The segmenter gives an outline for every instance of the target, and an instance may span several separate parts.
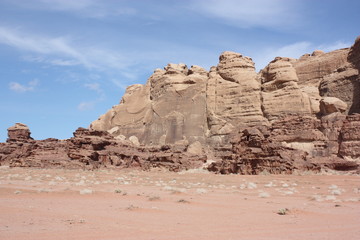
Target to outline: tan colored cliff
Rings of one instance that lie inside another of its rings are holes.
[[[211,68],[209,72],[199,66],[193,66],[189,69],[185,64],[168,64],[163,70],[157,69],[144,85],[138,84],[128,87],[119,105],[115,106],[91,124],[90,129],[108,131],[114,136],[127,139],[133,136],[137,138],[140,144],[149,145],[177,144],[184,145],[199,142],[203,145],[218,146],[228,144],[230,134],[240,128],[258,126],[270,126],[272,122],[289,115],[295,115],[315,117],[328,114],[324,109],[329,109],[333,106],[326,105],[331,100],[338,103],[342,102],[341,112],[348,113],[360,112],[359,95],[359,39],[353,47],[334,51],[327,53],[318,50],[310,54],[305,54],[299,59],[294,59],[283,57],[277,57],[257,74],[252,59],[233,52],[225,52],[220,55],[218,65]],[[320,103],[324,106],[321,113]]]

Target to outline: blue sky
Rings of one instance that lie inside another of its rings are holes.
[[[184,63],[188,65],[199,65],[207,69],[217,64],[220,53],[227,50],[238,52],[253,58],[258,71],[276,56],[299,57],[316,49],[327,51],[350,46],[360,32],[360,1],[356,0],[208,0],[136,0],[129,1],[111,0],[0,0],[0,113],[0,143],[7,139],[7,128],[18,122],[26,123],[30,128],[35,139],[43,139],[51,137],[62,139],[71,137],[77,127],[88,127],[90,123],[120,101],[126,86],[137,83],[145,83],[155,68],[163,68],[168,63]]]

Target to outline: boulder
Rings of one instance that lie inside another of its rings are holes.
[[[204,153],[203,147],[199,141],[197,141],[188,146],[187,151],[189,154],[193,155],[197,155],[201,156],[205,154]]]
[[[347,109],[347,104],[343,101],[335,97],[324,97],[320,102],[320,110],[321,114],[325,115],[337,112],[344,113]]]
[[[139,146],[140,144],[138,138],[135,136],[130,136],[129,139],[130,142],[136,146]],[[120,136],[119,139],[122,139]]]

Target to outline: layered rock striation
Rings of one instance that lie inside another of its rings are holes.
[[[174,171],[178,171],[201,167],[207,159],[206,155],[197,153],[196,155],[183,148],[166,145],[159,147],[152,147],[138,146],[130,141],[117,139],[112,136],[107,132],[79,128],[74,133],[74,137],[64,140],[60,140],[52,138],[41,140],[33,140],[29,135],[27,139],[14,139],[5,143],[0,143],[0,161],[1,165],[7,165],[13,167],[29,167],[52,168],[83,169],[93,170],[101,167],[114,168],[138,168],[144,170],[148,170],[151,168],[165,168]]]
[[[16,160],[26,167],[29,162],[51,158],[37,149],[48,149],[56,159],[72,162],[82,166],[131,166],[136,165],[144,169],[157,166],[164,166],[169,169],[180,170],[202,165],[207,160],[211,160],[210,170],[221,173],[257,174],[263,171],[274,173],[290,173],[296,170],[309,170],[318,171],[322,168],[330,168],[340,170],[357,170],[360,154],[360,141],[358,132],[360,128],[360,39],[358,38],[352,47],[325,53],[318,50],[297,59],[282,57],[277,57],[258,73],[251,58],[232,52],[224,52],[220,55],[218,65],[208,71],[198,66],[188,67],[184,64],[169,64],[163,69],[156,69],[144,85],[138,84],[129,86],[119,104],[115,106],[91,124],[88,130],[82,129],[75,132],[74,138],[63,141],[53,139],[34,142],[30,137],[30,131],[20,123],[9,129],[9,137],[6,146],[0,146],[0,161],[15,165]],[[31,152],[30,156],[18,156],[13,144],[26,149],[21,152]]]
[[[359,38],[351,48],[342,49],[327,53],[318,50],[310,54],[305,54],[299,59],[277,57],[257,74],[252,59],[233,52],[225,52],[220,55],[218,65],[211,68],[209,72],[197,66],[192,66],[189,70],[185,64],[170,64],[162,70],[157,69],[144,85],[133,85],[128,88],[121,102],[91,124],[90,128],[95,130],[110,131],[114,136],[122,135],[128,138],[133,135],[138,137],[140,142],[145,145],[172,144],[180,141],[190,143],[198,141],[206,145],[221,145],[229,143],[228,135],[240,127],[269,126],[275,121],[289,115],[307,116],[317,118],[335,112],[341,112],[345,114],[359,113],[358,89],[359,79]]]

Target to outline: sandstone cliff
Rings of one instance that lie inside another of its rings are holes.
[[[68,163],[72,166],[85,168],[110,167],[139,167],[143,169],[154,167],[164,167],[176,171],[206,165],[209,170],[221,173],[258,174],[264,171],[272,173],[291,173],[297,170],[319,171],[325,168],[349,171],[359,171],[360,145],[359,133],[360,125],[360,37],[352,47],[327,53],[317,50],[298,59],[277,57],[257,74],[251,58],[232,52],[225,52],[220,55],[218,65],[208,71],[198,66],[188,67],[184,64],[169,64],[163,69],[156,69],[144,85],[138,84],[128,87],[119,104],[115,106],[91,124],[90,129],[77,129],[73,138],[62,141],[55,139],[36,141],[31,139],[29,129],[22,123],[8,129],[9,137],[7,143],[0,143],[0,163],[15,166],[64,166]]]
[[[129,139],[132,135],[137,136],[141,144],[150,145],[200,142],[204,145],[216,146],[229,144],[229,134],[240,128],[258,126],[269,126],[275,121],[289,115],[307,116],[317,118],[333,112],[342,112],[346,114],[359,113],[359,38],[351,48],[342,49],[327,53],[318,50],[310,54],[305,54],[299,59],[277,57],[257,74],[252,59],[233,52],[223,52],[219,58],[219,63],[216,67],[212,67],[209,72],[197,66],[192,66],[189,70],[185,64],[170,64],[162,70],[157,69],[144,85],[136,85],[130,86],[119,104],[91,124],[90,129],[108,131],[114,136],[122,135]]]

